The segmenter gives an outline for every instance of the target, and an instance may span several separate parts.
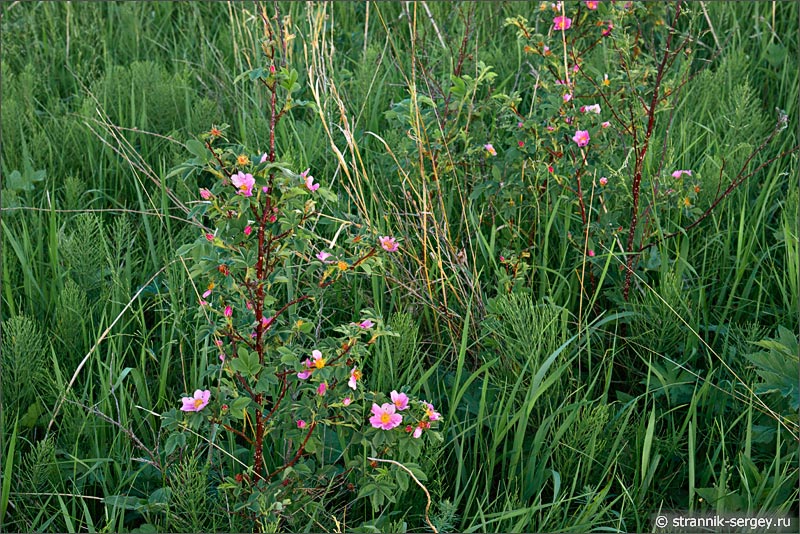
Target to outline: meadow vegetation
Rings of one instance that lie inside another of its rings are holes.
[[[798,183],[800,8],[791,2],[603,2],[8,2],[1,4],[2,86],[2,250],[0,260],[0,526],[3,531],[124,532],[354,531],[359,532],[645,532],[659,510],[797,515],[800,495],[800,188]]]

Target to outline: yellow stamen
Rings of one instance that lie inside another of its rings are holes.
[[[386,412],[385,412],[381,414],[380,419],[381,423],[386,424],[390,422],[390,414]]]

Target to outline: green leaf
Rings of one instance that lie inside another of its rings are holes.
[[[408,475],[405,471],[399,469],[395,471],[395,479],[397,482],[398,486],[402,492],[408,491],[410,477]]]
[[[248,409],[251,403],[251,399],[246,396],[241,396],[236,399],[232,404],[231,409],[231,413],[234,417],[238,416],[237,418],[242,418],[243,412]]]
[[[249,378],[255,376],[260,372],[262,367],[259,363],[258,354],[254,352],[251,352],[241,346],[238,352],[239,356],[231,361],[231,367],[236,371]]]
[[[170,435],[167,440],[165,446],[165,451],[166,455],[170,455],[179,447],[184,447],[186,443],[186,435],[182,432],[175,432]]]
[[[188,151],[199,158],[201,161],[206,162],[210,161],[211,157],[210,153],[204,144],[199,141],[195,139],[189,139],[185,145]]]
[[[785,59],[787,54],[787,50],[782,44],[775,42],[769,44],[766,48],[767,57],[767,61],[774,67],[781,66]]]
[[[36,424],[40,416],[44,413],[44,409],[39,400],[37,399],[31,404],[29,406],[24,416],[18,420],[21,428],[33,428]]]
[[[41,170],[35,171],[25,170],[27,171],[23,174],[17,170],[13,170],[8,176],[4,184],[7,189],[18,191],[32,191],[35,187],[34,183],[42,180],[45,175],[45,171]]]
[[[296,354],[290,349],[284,346],[282,346],[277,349],[281,356],[280,363],[288,365],[292,365],[296,363],[298,358]]]
[[[167,487],[163,487],[154,491],[150,496],[148,500],[148,504],[152,506],[156,505],[160,505],[162,506],[168,504],[172,493],[171,488]]]
[[[361,488],[357,496],[357,499],[369,497],[373,495],[377,490],[377,486],[373,483],[368,483]]]
[[[14,464],[15,450],[17,440],[18,422],[16,421],[9,441],[8,450],[4,451],[5,465],[3,472],[3,478],[0,487],[0,524],[5,524],[3,522],[6,512],[10,494],[11,476]]]
[[[122,495],[112,495],[103,499],[104,503],[112,507],[125,509],[128,510],[140,510],[147,502],[143,499]]]
[[[189,243],[183,245],[177,249],[176,253],[178,256],[185,257],[191,255],[190,253],[193,252],[194,246],[195,248],[195,243]]]
[[[210,205],[206,203],[200,203],[196,205],[188,212],[187,217],[189,219],[200,219],[205,214],[208,209]]]
[[[428,480],[426,475],[421,469],[419,465],[414,463],[408,463],[404,464],[414,475],[420,482],[424,482]]]

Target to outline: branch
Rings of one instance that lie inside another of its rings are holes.
[[[305,438],[294,457],[290,461],[274,471],[268,475],[267,479],[270,479],[284,470],[294,465],[299,459],[302,455],[304,448],[308,441],[316,425],[316,421],[312,421],[307,434]]]

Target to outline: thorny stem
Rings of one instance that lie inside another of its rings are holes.
[[[647,114],[647,126],[641,146],[637,149],[632,187],[632,211],[626,249],[627,253],[625,282],[623,288],[623,299],[628,301],[634,260],[636,256],[633,251],[635,234],[638,222],[638,215],[640,191],[644,161],[655,125],[655,116],[657,105],[659,101],[659,91],[665,71],[667,61],[671,54],[671,47],[673,32],[669,31],[667,38],[665,50],[658,68],[649,107],[645,107]],[[676,4],[672,27],[674,27],[680,14],[681,4],[680,0]],[[632,118],[632,125],[636,123],[631,110]]]
[[[270,172],[269,183],[265,201],[259,221],[258,242],[258,250],[256,272],[258,283],[256,294],[255,312],[257,321],[256,330],[256,349],[260,364],[264,365],[264,327],[262,323],[263,313],[263,304],[265,296],[264,285],[270,268],[269,257],[272,246],[272,240],[271,231],[269,241],[265,242],[267,221],[272,208],[272,202],[274,173]],[[254,399],[256,405],[255,446],[253,464],[256,479],[262,480],[263,452],[263,443],[265,431],[265,419],[262,414],[263,394],[259,393]],[[278,119],[276,115],[276,107],[277,91],[274,85],[270,89],[270,103],[269,146],[268,159],[271,164],[275,162],[275,131]],[[262,7],[261,14],[268,39],[272,33],[265,11]],[[270,46],[270,52],[264,51],[274,68],[274,48]]]
[[[310,425],[307,433],[304,440],[298,449],[298,450],[294,457],[290,461],[269,474],[267,478],[270,479],[281,472],[295,464],[303,454],[304,449],[314,430],[316,425],[316,421],[312,421]]]

